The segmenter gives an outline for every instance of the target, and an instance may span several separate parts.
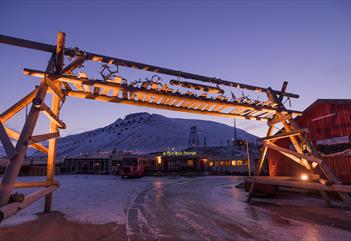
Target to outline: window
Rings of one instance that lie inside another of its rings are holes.
[[[237,164],[235,160],[232,160],[231,164],[232,166],[236,166]]]
[[[237,161],[237,166],[242,166],[243,164],[244,163],[240,160]]]

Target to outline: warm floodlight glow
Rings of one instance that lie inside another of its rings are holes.
[[[156,159],[157,160],[157,164],[159,164],[160,165],[162,161],[161,157],[159,156],[157,156]]]
[[[305,181],[308,180],[308,175],[304,174],[301,175],[301,180]]]

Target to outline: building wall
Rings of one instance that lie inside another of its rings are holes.
[[[308,137],[317,148],[317,141],[336,137],[351,136],[351,100],[345,101],[333,101],[320,101],[312,105],[312,106],[305,110],[303,116],[297,119],[297,122],[301,128],[305,128],[309,129]],[[270,150],[268,152],[268,159],[270,175],[275,176],[297,176],[306,171],[303,167],[276,151]],[[347,184],[351,184],[351,156],[343,155],[337,155],[333,157],[323,157],[322,159],[326,161],[330,168],[340,181]],[[289,139],[283,139],[275,142],[280,146],[288,148],[291,143]]]

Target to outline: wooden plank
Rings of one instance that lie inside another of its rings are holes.
[[[147,93],[151,93],[154,95],[159,95],[171,97],[179,97],[186,98],[190,100],[208,102],[206,103],[219,104],[226,106],[224,107],[233,108],[241,108],[245,110],[257,110],[269,112],[274,113],[278,111],[284,114],[294,113],[296,115],[301,115],[303,112],[292,110],[287,110],[279,108],[278,107],[274,108],[267,106],[264,107],[251,104],[239,103],[215,100],[201,97],[191,96],[185,96],[179,93],[175,93],[161,92],[153,90],[141,89],[130,86],[123,86],[119,84],[115,83],[105,82],[95,80],[91,80],[81,79],[77,77],[65,75],[56,75],[54,74],[49,76],[60,81],[66,82],[75,83],[85,84],[93,86],[102,87],[110,86],[112,88],[119,88],[124,89],[130,91]],[[43,76],[44,72],[36,70],[28,69],[24,69],[24,74],[26,75],[39,77]]]
[[[278,151],[282,153],[286,153],[294,156],[298,158],[304,159],[310,162],[315,162],[319,164],[320,164],[323,162],[322,160],[315,157],[311,155],[303,154],[284,148],[278,146],[272,143],[264,143],[264,147],[265,146],[271,149]]]
[[[279,139],[287,138],[291,136],[292,136],[300,135],[302,131],[303,132],[304,132],[308,133],[308,129],[304,129],[300,130],[294,131],[287,133],[275,134],[275,135],[268,137],[262,138],[258,138],[257,141],[270,141],[274,140],[275,141]]]
[[[61,101],[64,101],[65,96],[64,95],[62,92],[61,88],[57,86],[53,83],[53,81],[48,78],[45,78],[45,81],[48,86],[54,95],[55,94],[59,99],[60,97]]]
[[[0,115],[0,120],[3,124],[4,123],[17,113],[20,111],[29,104],[30,104],[36,95],[37,93],[37,87],[35,87],[35,89],[15,104]]]
[[[32,144],[37,143],[48,140],[54,138],[58,138],[60,136],[59,132],[54,132],[52,133],[44,134],[33,136],[31,136],[28,142],[28,144]]]
[[[73,84],[78,91],[83,91],[83,86],[85,85],[81,86],[83,85],[79,83],[73,83]]]
[[[6,153],[8,158],[11,159],[17,154],[17,152],[14,147],[1,121],[0,122],[0,139],[2,143],[2,145]]]
[[[63,68],[64,63],[65,39],[65,33],[63,32],[58,32],[57,36],[56,53],[56,59],[55,72],[57,73],[61,73]]]
[[[59,186],[59,182],[57,181],[33,181],[31,182],[17,182],[14,184],[14,188],[30,188],[47,187],[52,186],[54,185]]]
[[[268,120],[268,124],[269,126],[274,125],[287,120],[293,119],[293,118],[291,114],[285,114],[287,115],[283,115],[277,116],[273,119],[269,121]]]
[[[101,55],[96,53],[86,52],[87,59],[95,61],[107,63],[111,64],[115,63],[119,65],[131,68],[135,68],[147,71],[175,76],[178,78],[191,79],[209,83],[224,85],[237,88],[246,89],[258,92],[266,92],[267,88],[240,83],[221,79],[212,77],[203,76],[196,74],[189,73],[177,70],[170,69],[158,66],[150,65],[136,62],[114,57]],[[4,35],[0,35],[0,43],[7,44],[49,52],[55,52],[55,46],[48,44],[17,38],[12,37]],[[65,49],[64,54],[71,57],[76,55],[76,51],[73,49]],[[288,97],[295,98],[300,97],[296,94],[292,93],[285,93],[284,95]],[[278,90],[272,90],[273,92],[278,94],[281,92]]]
[[[207,111],[191,109],[184,107],[179,107],[159,104],[139,101],[124,99],[114,98],[116,97],[105,96],[99,95],[101,96],[96,96],[92,94],[88,94],[84,92],[80,92],[71,90],[72,91],[66,91],[67,96],[68,96],[85,99],[97,100],[107,102],[112,102],[116,103],[132,105],[137,106],[141,106],[155,108],[160,109],[160,106],[162,106],[162,109],[192,113],[197,114],[201,114],[214,116],[218,116],[231,118],[235,117],[236,118],[246,118],[242,116],[238,116],[231,114],[222,113]]]
[[[44,102],[39,105],[36,105],[36,107],[46,115],[50,120],[51,121],[55,123],[59,128],[63,129],[67,128],[66,127],[65,123],[61,121],[57,115],[56,115]]]
[[[250,182],[252,182],[252,180],[256,183],[260,183],[264,184],[280,186],[298,188],[312,190],[318,190],[335,192],[350,193],[351,193],[351,186],[347,185],[333,184],[335,185],[327,185],[319,183],[315,183],[300,181],[294,181],[278,180],[274,178],[264,177],[245,177],[245,181]]]
[[[21,135],[17,132],[7,127],[5,127],[6,132],[9,136],[12,139],[18,141],[20,136]],[[32,143],[34,144],[29,144],[29,146],[46,154],[48,153],[48,149],[44,146],[38,143]],[[27,144],[28,146],[28,141]]]
[[[0,222],[4,219],[9,217],[15,214],[20,210],[25,208],[41,198],[55,191],[58,187],[57,185],[53,185],[37,191],[28,195],[26,195],[23,201],[24,202],[14,202],[0,207],[0,218],[1,216]]]
[[[72,71],[81,65],[86,61],[86,56],[80,56],[78,57],[69,64],[64,67],[62,71],[64,73],[68,73],[68,74],[72,73]]]

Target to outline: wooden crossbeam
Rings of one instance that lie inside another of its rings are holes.
[[[300,129],[302,130],[298,130],[286,133],[276,134],[272,136],[263,138],[258,138],[257,141],[273,141],[271,140],[277,141],[275,140],[286,138],[292,136],[300,135],[302,132],[307,133],[308,133],[308,130],[306,129]]]
[[[48,86],[52,92],[54,94],[64,102],[64,99],[65,97],[60,88],[59,88],[55,85],[51,79],[47,78],[45,78],[45,81]]]
[[[18,141],[18,138],[19,140],[20,134],[19,133],[7,127],[5,127],[6,132],[10,138],[16,141]],[[29,146],[35,149],[47,154],[48,153],[48,149],[44,146],[38,143],[32,143],[34,144],[29,144]]]
[[[43,102],[43,103],[35,106],[46,115],[51,121],[55,122],[58,127],[62,129],[65,129],[66,127],[65,123],[60,120],[57,115],[55,115],[51,109]]]
[[[123,86],[119,84],[113,83],[94,80],[88,80],[79,78],[74,76],[62,75],[51,74],[48,76],[63,82],[75,83],[84,84],[96,87],[104,88],[105,87],[109,87],[112,89],[116,88],[123,89],[129,91],[133,91],[136,93],[151,93],[156,96],[157,95],[172,97],[179,97],[186,98],[190,100],[199,101],[205,101],[209,103],[216,104],[220,104],[224,106],[224,107],[239,108],[243,109],[243,111],[250,110],[257,110],[264,111],[272,113],[276,113],[277,111],[283,114],[288,114],[292,113],[298,115],[303,114],[299,111],[291,110],[286,110],[279,108],[275,108],[267,106],[260,106],[251,104],[231,102],[220,100],[216,100],[205,98],[206,97],[186,96],[178,93],[174,93],[162,92],[153,90],[136,88],[132,86]],[[24,69],[24,74],[29,76],[42,77],[45,73],[41,71],[29,69]]]
[[[97,100],[107,102],[111,102],[131,105],[149,107],[154,108],[158,108],[159,110],[160,106],[163,109],[176,111],[192,113],[197,114],[203,114],[207,115],[227,117],[229,118],[248,119],[252,117],[246,117],[238,115],[234,115],[229,113],[224,113],[209,111],[193,109],[185,107],[181,107],[166,105],[159,103],[159,104],[140,101],[131,100],[127,99],[123,99],[114,97],[99,95],[95,95],[84,92],[75,91],[71,90],[68,90],[64,92],[68,96],[79,98]],[[265,119],[261,119],[259,120],[265,121]]]
[[[278,146],[272,143],[264,143],[264,146],[282,153],[286,153],[294,156],[298,158],[304,159],[310,162],[314,162],[320,164],[322,163],[322,160],[315,157],[311,155],[303,154],[297,152],[284,148]]]
[[[83,64],[86,60],[86,56],[80,56],[78,57],[69,64],[63,68],[62,72],[64,73],[68,73],[68,74],[72,73],[72,71]]]
[[[59,182],[57,181],[35,181],[31,182],[17,182],[14,184],[14,188],[33,188],[44,187],[55,186],[59,186]]]
[[[21,202],[14,202],[0,207],[0,222],[4,219],[10,217],[10,216],[15,214],[20,210],[28,206],[41,198],[42,198],[56,190],[59,187],[56,185],[51,185],[53,186],[49,186],[44,189],[39,190],[35,192],[25,196],[24,200]]]
[[[2,147],[3,146],[8,158],[11,159],[17,154],[17,152],[14,147],[3,125],[1,121],[0,122],[0,139],[2,143]]]
[[[285,114],[287,115],[283,115],[277,116],[273,119],[267,122],[268,125],[271,126],[282,122],[285,121],[289,120],[293,118],[291,114]]]
[[[120,66],[148,71],[153,72],[160,74],[164,74],[174,76],[180,78],[196,80],[208,83],[223,85],[243,89],[259,92],[266,92],[267,88],[229,81],[213,77],[209,77],[185,72],[152,65],[145,64],[114,57],[101,55],[99,54],[89,52],[85,52],[87,59],[94,61],[107,63],[112,64],[116,64]],[[4,35],[0,35],[0,43],[3,43],[17,46],[22,47],[34,49],[41,51],[51,52],[55,52],[56,48],[54,45],[47,44],[13,37]],[[72,57],[76,55],[76,50],[67,48],[64,50],[64,54]],[[285,93],[284,95],[288,97],[294,98],[298,98],[299,95],[292,93]],[[273,90],[272,89],[273,93],[279,94],[281,92],[278,90]]]
[[[15,104],[0,115],[0,120],[3,124],[4,123],[17,113],[20,111],[29,104],[30,104],[36,95],[37,93],[37,86],[36,88],[23,98]]]
[[[300,181],[298,181],[280,180],[274,177],[245,177],[245,181],[250,182],[254,181],[255,183],[259,183],[272,185],[290,187],[305,189],[313,190],[330,191],[345,193],[351,193],[351,186],[347,185],[333,184],[335,185],[326,185],[319,183],[315,183]]]
[[[31,136],[28,142],[28,144],[32,144],[37,143],[48,140],[54,138],[58,138],[60,136],[59,132],[54,132],[52,133],[43,134],[39,135]]]

